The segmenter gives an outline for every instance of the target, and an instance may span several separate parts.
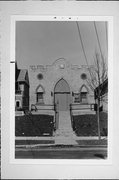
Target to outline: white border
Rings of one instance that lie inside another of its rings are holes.
[[[14,137],[15,131],[15,110],[14,112],[15,102],[15,65],[14,63],[10,63],[10,163],[17,164],[66,164],[70,165],[68,164],[74,165],[72,164],[85,165],[107,165],[112,164],[112,152],[113,126],[113,17],[111,16],[53,16],[25,15],[15,15],[11,16],[11,36],[10,40],[11,44],[10,49],[10,59],[11,61],[15,61],[15,25],[16,21],[108,21],[108,72],[109,87],[108,100],[108,159],[106,160],[84,160],[78,159],[74,160],[70,159],[66,160],[53,159],[15,159],[15,135]]]

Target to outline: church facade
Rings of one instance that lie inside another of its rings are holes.
[[[38,110],[38,113],[52,114],[54,113],[54,109],[60,111],[65,111],[69,110],[71,106],[75,109],[78,107],[91,107],[92,104],[94,104],[94,93],[90,88],[87,83],[87,78],[89,78],[89,74],[88,67],[86,66],[80,66],[71,64],[69,61],[63,58],[61,58],[54,61],[53,64],[44,66],[42,65],[34,66],[30,66],[28,72],[29,76],[30,90],[30,109],[33,110]]]

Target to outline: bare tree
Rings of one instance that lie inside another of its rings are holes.
[[[103,90],[103,85],[105,81],[106,81],[108,77],[107,68],[107,64],[105,59],[104,56],[100,55],[97,53],[96,52],[94,58],[94,62],[93,66],[90,67],[92,68],[88,68],[89,70],[90,77],[87,80],[87,82],[91,89],[95,94],[95,96],[97,107],[97,114],[98,130],[98,135],[99,139],[101,139],[100,124],[100,110],[101,102],[106,99],[104,98],[102,98]]]

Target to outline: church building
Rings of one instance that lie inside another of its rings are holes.
[[[56,60],[50,65],[43,66],[43,65],[37,65],[30,66],[28,72],[29,76],[30,90],[30,109],[36,111],[36,113],[47,114],[51,115],[54,114],[54,110],[57,111],[65,111],[70,110],[70,108],[74,109],[75,110],[79,108],[83,109],[79,112],[82,114],[84,109],[86,111],[83,113],[91,113],[92,105],[93,103],[94,105],[94,93],[89,87],[87,83],[87,78],[90,78],[89,74],[88,67],[84,65],[81,66],[77,65],[73,65],[73,61],[72,60],[72,64],[67,60],[63,58],[60,58]]]

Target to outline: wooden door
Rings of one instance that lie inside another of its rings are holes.
[[[55,95],[55,102],[57,111],[65,111],[69,110],[70,98],[70,94],[66,93],[58,93],[56,94]]]

